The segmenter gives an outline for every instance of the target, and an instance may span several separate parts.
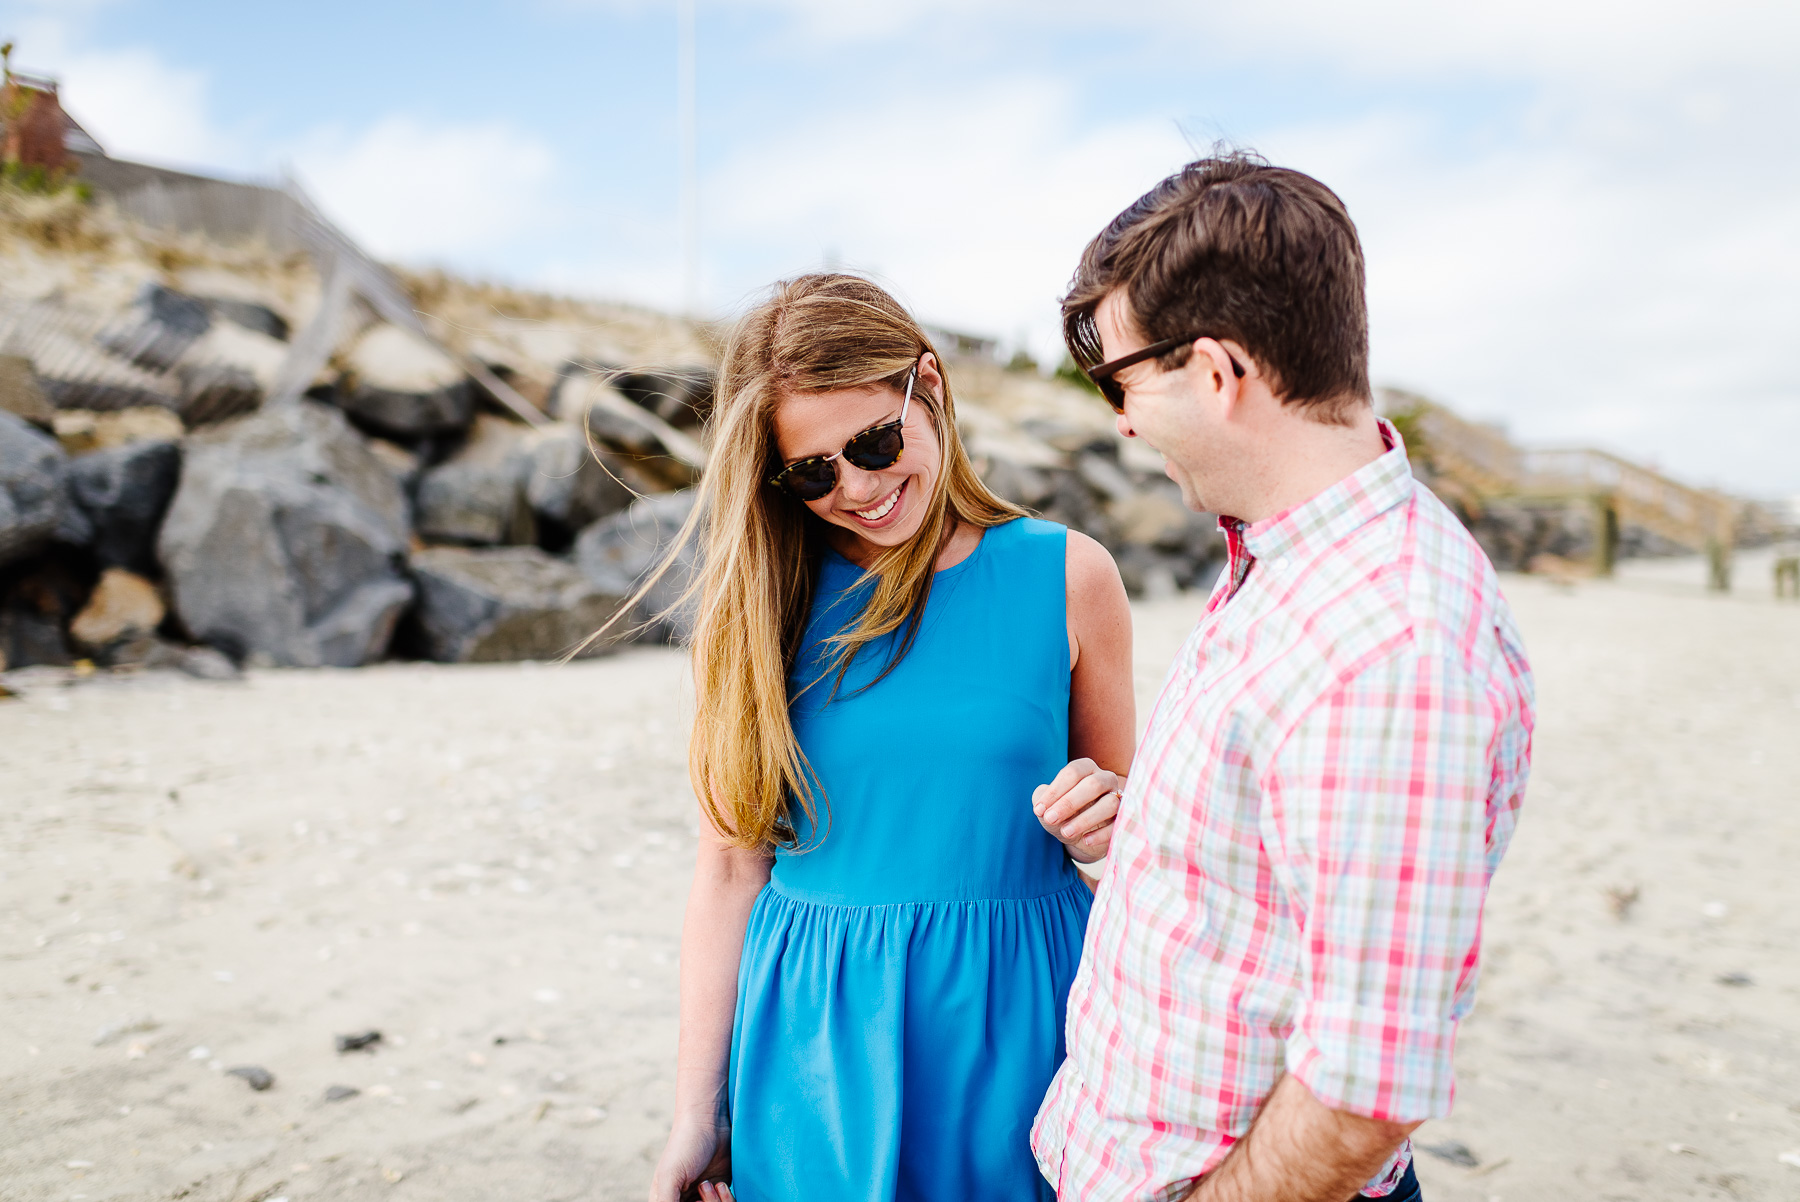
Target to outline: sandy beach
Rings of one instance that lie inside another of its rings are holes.
[[[0,1198],[188,1201],[641,1199],[671,1101],[680,912],[693,860],[695,813],[685,771],[686,691],[678,652],[643,649],[567,667],[390,665],[354,671],[255,671],[242,683],[28,671],[6,678],[22,695],[0,705],[0,996]],[[1628,566],[1615,581],[1567,586],[1516,576],[1505,581],[1537,669],[1541,708],[1535,771],[1520,832],[1491,896],[1480,1004],[1461,1036],[1457,1112],[1422,1129],[1420,1171],[1433,1201],[1800,1199],[1800,606],[1769,599],[1766,566],[1745,555],[1738,594],[1707,596],[1695,560]],[[1140,719],[1202,600],[1187,596],[1136,607]],[[339,1053],[335,1038],[375,1030],[378,1043]],[[228,1071],[250,1065],[274,1075],[265,1091]]]

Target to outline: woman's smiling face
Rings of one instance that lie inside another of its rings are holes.
[[[828,536],[832,547],[851,560],[865,566],[884,550],[905,544],[919,532],[941,469],[941,448],[929,408],[942,384],[931,355],[924,358],[903,429],[904,451],[894,464],[874,472],[859,469],[841,456],[832,462],[838,473],[837,486],[825,496],[804,504],[831,527]],[[782,400],[773,414],[777,449],[783,463],[839,453],[848,440],[871,427],[895,421],[902,415],[903,394],[889,385],[876,385],[825,393],[791,394]]]

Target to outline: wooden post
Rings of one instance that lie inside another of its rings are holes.
[[[1716,536],[1706,539],[1706,552],[1708,568],[1708,587],[1710,591],[1729,592],[1731,585],[1731,548],[1728,540]]]
[[[1786,552],[1778,554],[1774,562],[1774,594],[1777,600],[1789,597],[1800,601],[1800,553]]]
[[[1618,553],[1620,537],[1620,524],[1616,499],[1612,493],[1598,493],[1591,498],[1594,512],[1595,530],[1595,545],[1593,563],[1595,577],[1609,577],[1613,575]]]

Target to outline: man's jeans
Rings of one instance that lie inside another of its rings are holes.
[[[1421,1202],[1422,1195],[1420,1186],[1413,1166],[1409,1164],[1406,1172],[1393,1193],[1380,1202]]]

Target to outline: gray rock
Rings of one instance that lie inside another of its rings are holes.
[[[388,469],[404,492],[411,493],[418,482],[422,471],[423,459],[418,452],[391,441],[379,438],[368,438],[365,444]]]
[[[34,665],[67,666],[74,661],[64,634],[63,625],[57,617],[23,609],[0,609],[0,661],[8,670]]]
[[[711,369],[696,367],[687,369],[626,371],[620,372],[602,370],[612,386],[629,399],[677,428],[692,429],[701,425],[711,410],[714,391],[714,377]]]
[[[59,532],[66,505],[65,483],[66,455],[55,438],[33,427],[11,412],[0,411],[0,566],[20,559],[39,549]]]
[[[643,498],[624,510],[585,529],[575,542],[574,559],[579,571],[598,587],[617,596],[631,597],[660,563],[697,501],[694,489]],[[692,609],[671,610],[699,573],[702,552],[697,539],[684,546],[680,558],[644,597],[628,619],[632,628],[643,627],[643,637],[686,643],[693,631]]]
[[[1108,501],[1119,501],[1133,496],[1137,490],[1136,486],[1117,463],[1117,459],[1088,450],[1075,456],[1075,469],[1082,481]]]
[[[75,501],[70,474],[65,470],[62,481],[63,501],[61,505],[57,525],[51,536],[51,541],[71,547],[84,548],[90,546],[95,534],[94,523],[85,510]]]
[[[331,1085],[325,1090],[324,1097],[325,1102],[336,1102],[346,1100],[358,1096],[361,1091],[355,1087],[343,1085]]]
[[[1188,565],[1176,557],[1149,547],[1128,543],[1113,554],[1128,595],[1135,599],[1158,600],[1173,596],[1183,583],[1182,577],[1187,574]]]
[[[72,460],[67,470],[69,492],[76,508],[87,517],[93,529],[88,543],[102,568],[121,567],[150,578],[157,573],[156,546],[157,534],[181,475],[181,445],[168,441],[144,441],[91,453]]]
[[[983,482],[1000,497],[1015,504],[1035,508],[1044,503],[1052,492],[1053,478],[1050,472],[998,456],[988,456],[982,474]]]
[[[340,1053],[371,1049],[383,1040],[383,1033],[378,1030],[372,1029],[361,1032],[334,1036],[335,1049]]]
[[[425,655],[441,662],[484,662],[554,659],[573,650],[612,618],[621,600],[620,594],[599,588],[569,564],[533,547],[481,549],[433,548],[413,554],[411,565],[420,595],[414,616]],[[615,636],[583,648],[582,657],[602,654],[620,640]]]
[[[1051,477],[1051,486],[1041,508],[1044,517],[1088,534],[1098,540],[1110,550],[1116,550],[1121,543],[1111,521],[1094,493],[1072,469],[1052,469],[1046,473]]]
[[[570,532],[577,531],[630,505],[647,483],[629,459],[600,446],[591,447],[578,426],[560,424],[537,433],[531,442],[525,497],[534,513],[543,521],[554,523]]]
[[[391,325],[379,325],[364,335],[347,354],[348,375],[336,395],[337,404],[361,424],[383,435],[405,439],[415,439],[464,429],[474,416],[476,397],[472,384],[454,362],[419,336]]]
[[[88,598],[92,585],[77,557],[59,553],[51,547],[42,554],[9,567],[0,579],[0,655],[12,669],[29,665],[68,665],[73,657],[65,632]]]
[[[193,343],[206,333],[211,324],[211,316],[205,302],[151,281],[143,285],[136,297],[129,317],[102,332],[97,340],[104,348],[138,366],[155,371],[164,371],[173,367]]]
[[[463,446],[447,461],[424,472],[418,484],[415,521],[420,536],[429,542],[465,545],[520,545],[534,543],[536,531],[527,491],[533,463],[525,428],[485,413],[476,419]]]
[[[268,1090],[274,1083],[274,1076],[267,1070],[259,1066],[240,1066],[226,1070],[226,1074],[242,1078],[252,1090],[260,1092]]]
[[[405,497],[391,474],[334,408],[303,401],[221,424],[189,436],[179,487],[162,526],[158,547],[178,616],[192,636],[235,655],[283,666],[356,666],[381,656],[413,591],[400,566],[408,541]]]
[[[649,409],[636,403],[586,369],[560,383],[556,404],[561,419],[582,426],[601,447],[617,452],[631,462],[634,470],[654,483],[657,491],[680,489],[696,483],[706,454],[697,442]]]
[[[289,340],[291,331],[287,320],[268,306],[254,302],[229,298],[207,297],[202,299],[213,315],[250,330],[284,342]]]
[[[192,427],[210,424],[253,411],[261,405],[265,395],[264,387],[252,370],[244,365],[215,361],[194,365],[184,365],[178,372],[181,388],[178,411],[185,425]]]
[[[230,659],[214,648],[202,645],[183,649],[173,665],[186,675],[199,679],[211,681],[229,681],[242,679],[242,672]]]

